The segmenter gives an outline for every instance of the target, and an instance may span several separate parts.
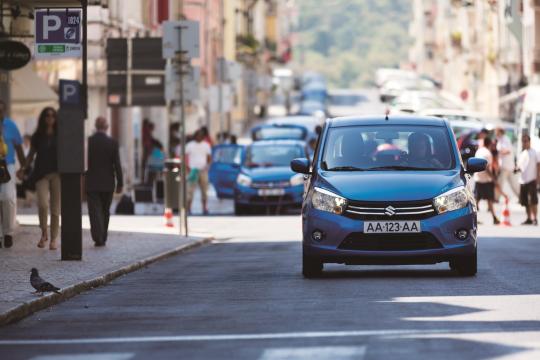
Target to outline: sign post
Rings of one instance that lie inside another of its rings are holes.
[[[187,200],[187,178],[186,155],[185,151],[186,145],[186,138],[185,107],[186,93],[184,87],[184,77],[187,73],[184,70],[184,65],[189,65],[191,58],[199,57],[199,23],[194,21],[167,21],[163,23],[163,58],[172,60],[171,66],[176,70],[176,74],[169,72],[169,78],[166,82],[177,81],[179,99],[172,99],[174,102],[179,103],[181,109],[180,114],[180,123],[181,127],[180,142],[180,156],[181,160],[180,177],[180,191],[179,208],[180,234],[188,237]],[[197,75],[192,72],[192,78],[195,79]]]
[[[84,121],[87,116],[87,0],[81,0],[81,8],[49,9],[35,9],[35,58],[52,60],[63,58],[82,58],[82,84],[77,81],[67,80],[61,80],[59,86],[60,108],[58,114],[58,168],[61,178],[61,260],[82,260],[82,222],[81,175],[84,170]]]

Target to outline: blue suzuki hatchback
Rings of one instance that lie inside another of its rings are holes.
[[[466,276],[474,276],[477,271],[477,209],[470,185],[472,173],[485,170],[487,163],[484,159],[472,158],[463,164],[450,126],[445,119],[426,117],[390,117],[352,117],[327,120],[311,164],[307,158],[296,159],[291,162],[291,168],[296,172],[309,175],[309,182],[302,209],[303,233],[303,273],[305,277],[317,276],[322,272],[324,263],[365,264],[431,264],[448,261],[451,268]]]

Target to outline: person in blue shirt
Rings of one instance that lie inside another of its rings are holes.
[[[25,159],[22,144],[22,138],[16,124],[11,119],[7,118],[7,104],[0,99],[0,118],[2,130],[3,141],[7,144],[8,150],[6,158],[5,158],[11,178],[9,182],[0,185],[0,228],[3,239],[3,244],[5,248],[11,247],[13,243],[13,238],[16,216],[16,183],[15,160],[15,154],[17,154],[18,159],[21,164],[25,164]]]

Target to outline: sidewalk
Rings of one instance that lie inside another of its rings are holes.
[[[137,217],[111,218],[111,229],[106,247],[100,248],[94,247],[90,236],[87,216],[83,216],[83,261],[60,261],[61,250],[37,249],[40,232],[36,225],[38,221],[36,215],[20,215],[18,218],[20,225],[14,237],[14,246],[9,249],[0,249],[0,326],[60,302],[90,288],[103,285],[117,277],[140,268],[165,257],[179,253],[193,247],[209,242],[211,238],[209,234],[195,234],[187,238],[178,236],[178,228],[164,228],[162,219],[153,218],[141,221]],[[37,268],[43,278],[62,289],[62,295],[52,294],[40,297],[32,293],[33,289],[29,282],[31,267]]]

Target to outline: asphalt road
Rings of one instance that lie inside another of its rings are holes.
[[[491,226],[480,242],[479,276],[463,279],[449,271],[446,264],[433,266],[373,267],[328,266],[323,279],[305,280],[300,273],[300,222],[297,216],[277,217],[223,217],[199,218],[221,238],[213,244],[161,262],[118,279],[107,286],[90,291],[15,324],[0,329],[0,359],[266,359],[540,359],[540,239],[522,227],[512,228],[511,235],[496,237],[501,231]]]

